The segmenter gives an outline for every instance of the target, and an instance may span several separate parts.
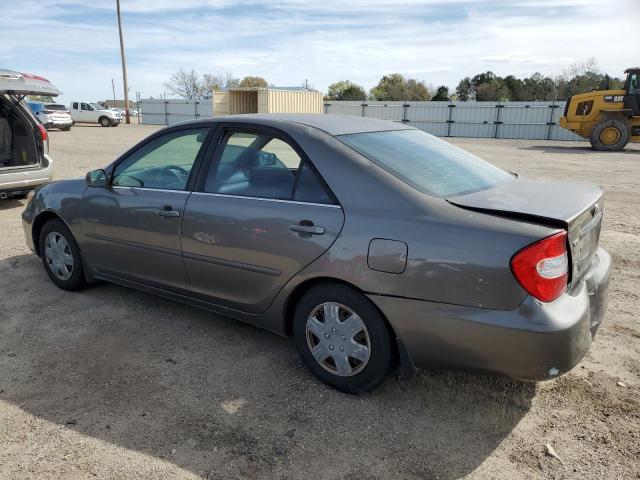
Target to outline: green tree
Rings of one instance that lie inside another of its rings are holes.
[[[372,100],[385,101],[402,101],[400,100],[413,101],[428,100],[431,96],[424,82],[413,79],[407,79],[399,73],[387,75],[382,77],[377,85],[370,90],[370,96]]]
[[[344,80],[335,83],[329,86],[327,95],[326,95],[325,99],[339,101],[362,101],[366,100],[366,93],[363,87],[348,80]]]
[[[268,82],[264,78],[257,76],[245,76],[239,83],[239,87],[259,87],[264,88],[268,87]]]
[[[456,95],[460,101],[469,101],[475,99],[475,93],[472,87],[471,79],[468,77],[466,77],[461,80],[456,88]]]
[[[427,101],[431,99],[431,93],[426,85],[422,81],[418,81],[414,79],[407,79],[407,96],[406,100],[411,101]]]
[[[510,92],[508,88],[497,78],[494,78],[488,82],[480,83],[476,89],[475,99],[478,101],[508,101]]]
[[[430,99],[433,101],[449,101],[450,97],[449,90],[447,86],[439,86],[436,90],[435,95]]]

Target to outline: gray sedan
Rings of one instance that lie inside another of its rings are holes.
[[[40,257],[51,280],[62,289],[79,290],[98,280],[118,283],[234,317],[282,335],[291,335],[304,362],[317,377],[341,391],[356,393],[376,387],[393,368],[407,374],[416,366],[444,366],[535,380],[553,378],[573,368],[587,352],[605,313],[611,267],[610,255],[598,246],[603,212],[603,192],[591,184],[543,181],[518,177],[426,133],[402,124],[357,117],[322,115],[243,115],[184,122],[154,133],[105,168],[89,172],[85,179],[52,182],[33,193],[23,215],[27,244]]]

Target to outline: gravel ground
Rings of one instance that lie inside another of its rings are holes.
[[[432,478],[640,478],[640,284],[640,147],[635,145],[620,153],[594,153],[584,143],[511,140],[451,139],[454,143],[515,172],[545,178],[587,180],[600,184],[608,192],[602,242],[612,254],[615,266],[609,307],[604,324],[589,354],[572,372],[556,380],[535,384],[482,376],[426,370],[407,382],[389,378],[377,391],[356,397],[343,395],[317,382],[302,366],[290,341],[231,320],[114,285],[101,284],[79,294],[60,291],[48,280],[39,261],[25,246],[20,220],[24,200],[1,201],[0,206],[0,478],[281,478],[347,479]],[[156,129],[149,126],[122,126],[115,128],[77,126],[70,132],[50,132],[57,179],[82,176],[87,170],[107,164],[113,157]],[[550,444],[560,460],[547,454],[546,445]]]

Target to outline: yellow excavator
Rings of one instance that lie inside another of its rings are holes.
[[[560,126],[572,131],[584,138],[588,138],[593,148],[597,150],[608,151],[617,151],[622,149],[630,142],[640,142],[640,67],[624,70],[627,76],[623,90],[598,90],[572,96],[568,100],[565,107],[564,114],[560,119]]]

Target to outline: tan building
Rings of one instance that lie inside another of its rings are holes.
[[[235,88],[224,91],[213,91],[213,102],[214,116],[255,113],[323,113],[323,95],[319,92],[303,89],[251,88]]]

